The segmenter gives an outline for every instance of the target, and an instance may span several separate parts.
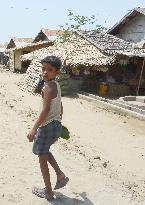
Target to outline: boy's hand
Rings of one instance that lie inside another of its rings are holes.
[[[36,134],[37,130],[33,129],[32,129],[27,136],[27,137],[29,141],[29,142],[33,142],[34,138]]]

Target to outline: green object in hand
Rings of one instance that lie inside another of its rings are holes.
[[[61,134],[61,138],[66,139],[64,140],[68,140],[70,137],[70,133],[67,127],[62,125]]]

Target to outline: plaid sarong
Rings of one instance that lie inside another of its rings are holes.
[[[34,140],[33,149],[33,153],[37,155],[41,155],[48,154],[49,152],[50,146],[56,142],[60,136],[61,134],[61,122],[54,120],[56,121],[53,121],[46,125],[42,127],[38,128],[37,133]]]

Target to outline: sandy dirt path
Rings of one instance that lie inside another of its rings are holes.
[[[65,205],[145,205],[145,127],[145,122],[119,115],[108,110],[104,110],[103,107],[99,107],[80,99],[63,97],[64,112],[63,123],[68,126],[71,132],[71,138],[68,142],[60,140],[51,148],[64,172],[69,176],[70,180],[69,184],[58,192],[56,192],[58,199],[54,202],[50,203],[43,199],[38,198],[31,193],[31,189],[35,184],[43,187],[43,183],[39,169],[38,158],[31,153],[32,144],[27,142],[26,135],[33,124],[38,112],[40,97],[31,95],[20,90],[17,83],[23,75],[14,74],[7,72],[0,72],[0,134],[0,205],[10,205],[14,204],[23,205],[44,205],[48,204]],[[56,178],[53,170],[50,168],[52,183],[54,187]]]

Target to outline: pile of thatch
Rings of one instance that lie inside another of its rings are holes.
[[[41,79],[41,68],[42,66],[40,62],[36,60],[34,60],[30,65],[25,75],[24,76],[24,77],[19,84],[19,86],[20,86],[22,90],[27,91],[33,94],[36,94],[35,91],[36,88],[40,79]],[[69,83],[68,78],[69,80],[69,75],[65,74],[61,73],[63,74],[61,74],[55,79],[60,83],[61,91],[62,95],[65,95],[69,93]]]
[[[35,61],[32,62],[29,67],[26,73],[19,84],[22,90],[27,91],[34,94],[34,91],[39,80],[40,80],[41,70],[41,64],[40,62],[35,60]]]

